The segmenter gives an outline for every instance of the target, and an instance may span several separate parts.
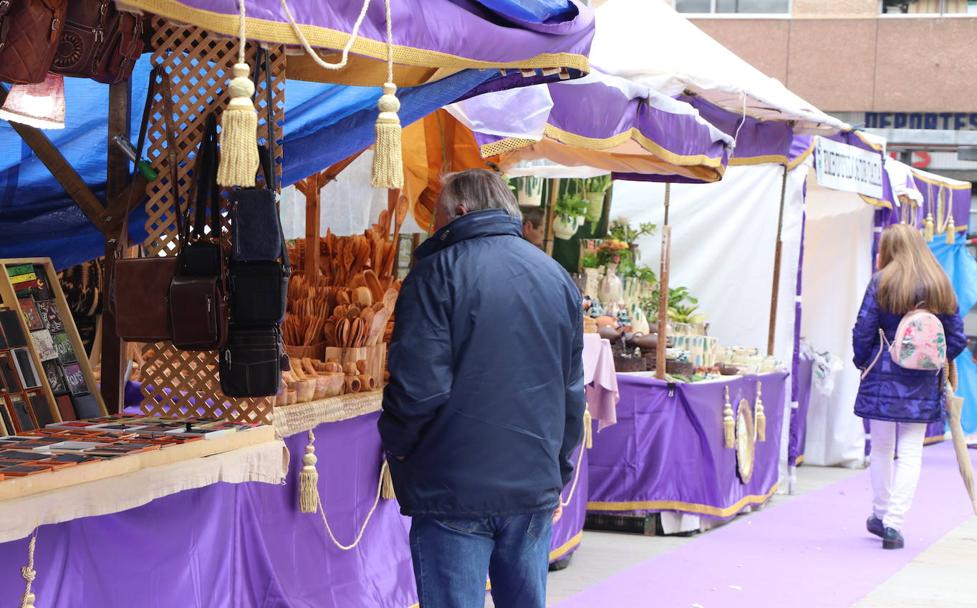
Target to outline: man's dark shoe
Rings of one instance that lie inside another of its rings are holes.
[[[887,527],[884,531],[883,540],[883,549],[891,550],[904,548],[904,539],[900,532],[892,528]]]
[[[882,520],[877,517],[873,515],[868,519],[866,523],[867,531],[872,534],[880,538],[884,538],[884,526]]]

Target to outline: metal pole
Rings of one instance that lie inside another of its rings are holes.
[[[656,378],[664,380],[666,371],[666,360],[669,276],[670,264],[670,242],[671,228],[668,224],[670,201],[670,183],[665,183],[664,210],[664,220],[662,230],[661,257],[660,265],[659,288],[658,330],[656,350]]]
[[[767,352],[768,356],[773,356],[775,347],[777,312],[779,301],[779,288],[781,269],[782,250],[783,246],[782,235],[788,169],[786,164],[783,169],[783,175],[779,209],[772,284],[771,304],[769,322]]]

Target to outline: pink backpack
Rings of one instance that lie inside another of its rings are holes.
[[[892,361],[902,368],[914,370],[937,371],[943,369],[947,363],[945,330],[939,318],[931,312],[921,309],[915,309],[905,314],[896,330],[893,343],[889,343],[883,330],[879,329],[881,341],[879,353],[863,373],[863,379],[876,364],[887,344]]]

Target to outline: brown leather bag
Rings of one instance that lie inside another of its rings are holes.
[[[0,80],[17,84],[39,83],[44,80],[52,64],[62,30],[67,9],[67,0],[0,0]]]
[[[117,334],[124,340],[134,342],[157,342],[172,339],[169,299],[170,284],[176,272],[178,259],[173,256],[169,257],[123,258],[126,246],[128,226],[128,211],[116,244],[116,259],[113,265],[113,273],[109,282],[111,297],[110,304],[114,306]],[[170,151],[170,180],[171,196],[179,228],[182,232],[182,212],[180,208],[175,146],[172,142],[172,130],[167,122],[166,129]],[[158,70],[151,72],[137,148],[137,153],[141,153],[145,139],[152,102],[157,88]],[[137,171],[130,186],[130,203],[127,208],[132,210],[145,196],[145,179]],[[164,87],[164,103],[169,93],[169,87]],[[172,116],[172,109],[168,106],[164,116]]]
[[[51,71],[68,76],[90,78],[103,83],[114,84],[127,80],[144,47],[143,34],[143,16],[118,11],[113,0],[74,0],[69,5]]]

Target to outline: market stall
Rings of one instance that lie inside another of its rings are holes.
[[[764,503],[778,488],[779,435],[784,421],[782,408],[774,406],[784,401],[786,373],[767,374],[696,383],[665,382],[638,375],[619,375],[621,398],[618,407],[618,425],[601,432],[590,455],[590,501],[587,509],[592,512],[639,513],[669,511],[726,520],[747,508]],[[736,443],[730,443],[724,419],[728,415],[736,419]],[[752,439],[754,425],[761,412],[765,412],[765,432]]]
[[[349,606],[410,605],[415,601],[404,520],[383,490],[385,469],[375,428],[383,359],[353,350],[381,348],[398,288],[389,264],[398,254],[389,232],[401,223],[390,209],[381,235],[353,253],[331,239],[320,256],[329,284],[319,285],[314,271],[292,284],[312,304],[315,288],[328,288],[338,301],[320,316],[340,326],[327,334],[286,322],[296,361],[279,395],[227,383],[233,365],[229,347],[217,357],[218,340],[193,342],[173,321],[171,342],[144,327],[125,334],[114,318],[143,322],[157,311],[124,305],[123,297],[150,293],[103,286],[116,297],[106,315],[101,386],[113,411],[123,392],[118,334],[143,344],[139,412],[182,426],[199,440],[218,417],[260,426],[274,416],[277,433],[290,449],[290,472],[285,484],[280,440],[268,437],[277,454],[259,466],[250,453],[191,458],[178,470],[142,466],[129,477],[110,479],[125,491],[110,491],[87,477],[77,490],[89,511],[39,509],[37,539],[2,544],[3,590],[11,604],[24,594],[24,581],[8,586],[8,575],[28,563],[37,603],[58,602],[74,605],[173,603],[260,605],[267,603]],[[3,244],[19,251],[54,249],[50,228],[63,229],[65,211],[76,228],[93,223],[108,241],[108,276],[121,285],[123,249],[114,243],[132,230],[152,267],[176,256],[191,229],[199,241],[208,233],[230,235],[243,223],[206,179],[212,170],[222,186],[244,186],[254,179],[247,145],[222,144],[219,168],[209,155],[218,135],[211,114],[223,111],[221,137],[249,122],[245,118],[253,85],[257,140],[270,146],[275,167],[263,166],[265,192],[252,193],[273,204],[279,172],[289,181],[332,166],[371,144],[376,129],[394,127],[392,85],[385,86],[381,127],[375,127],[380,84],[401,83],[399,120],[406,123],[465,95],[581,75],[587,68],[586,53],[593,28],[591,12],[572,3],[426,6],[460,33],[448,49],[417,7],[394,6],[393,13],[371,10],[359,35],[352,30],[359,6],[349,2],[321,15],[315,6],[293,6],[299,20],[277,2],[187,3],[129,3],[149,10],[150,56],[136,62],[131,91],[136,99],[149,89],[145,119],[127,121],[129,85],[113,85],[109,106],[104,86],[68,96],[69,122],[97,104],[110,109],[107,115],[91,114],[92,123],[76,122],[56,144],[35,129],[19,125],[0,133],[10,163],[4,170],[6,191],[25,209],[38,230]],[[330,49],[347,45],[357,56],[333,81],[371,85],[367,88],[313,84],[288,99],[299,109],[285,126],[285,45],[306,46],[310,71],[321,70],[322,57],[310,47]],[[129,140],[144,123],[148,147],[135,152],[148,199],[143,201],[141,186],[129,187],[130,167],[113,142]],[[34,472],[26,485],[54,484],[63,456],[51,453],[38,464],[13,466]],[[89,228],[77,253],[61,249],[61,264],[98,255],[100,236]],[[395,146],[389,143],[376,158],[381,183],[394,186],[397,178],[386,173]],[[288,258],[276,249],[265,262],[287,277]],[[332,336],[337,355],[317,357],[318,336]],[[45,170],[49,169],[86,215],[83,220]],[[197,208],[186,232],[180,224],[192,197]],[[82,161],[75,170],[57,148],[71,148]],[[469,34],[494,43],[480,50],[463,43]],[[100,161],[108,147],[110,162],[106,187]],[[234,247],[234,263],[254,261]],[[241,308],[232,313],[238,326],[249,312]],[[114,440],[105,452],[131,449]],[[51,393],[54,381],[42,375],[40,384]],[[180,276],[193,277],[181,256]],[[205,334],[220,326],[220,318],[202,328]],[[78,535],[86,539],[87,553],[79,553]],[[101,464],[84,464],[76,468],[89,473]],[[235,236],[233,245],[260,245]],[[48,404],[54,422],[64,419]],[[318,464],[311,448],[318,437]],[[28,527],[3,540],[31,533]],[[163,473],[186,479],[176,484]],[[106,189],[110,205],[98,200]],[[213,448],[220,440],[198,442]],[[280,364],[279,356],[260,362]]]

